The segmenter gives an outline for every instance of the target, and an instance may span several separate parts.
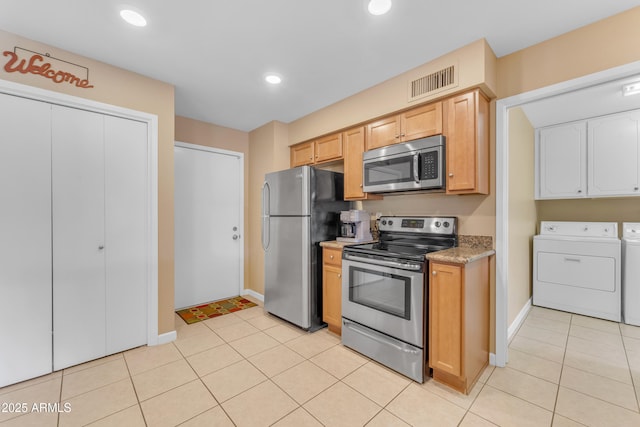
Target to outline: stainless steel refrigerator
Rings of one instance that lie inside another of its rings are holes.
[[[322,317],[322,252],[318,242],[335,239],[338,233],[340,211],[350,209],[350,203],[343,201],[343,174],[319,169],[308,166],[296,168],[266,174],[262,197],[262,243],[265,254],[264,306],[267,311],[304,329],[315,330],[323,326]]]

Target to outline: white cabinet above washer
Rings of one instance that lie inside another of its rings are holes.
[[[587,197],[587,129],[586,122],[575,122],[540,129],[537,136],[536,151],[536,198],[541,199],[572,198]]]
[[[562,199],[592,197],[623,196],[635,196],[640,194],[640,109],[628,112],[615,114],[581,121],[562,124],[536,129],[536,180],[535,199]]]

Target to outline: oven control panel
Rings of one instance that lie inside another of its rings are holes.
[[[457,231],[457,217],[409,217],[387,216],[381,216],[378,221],[378,227],[380,231],[410,232],[414,233],[437,234],[455,234]]]

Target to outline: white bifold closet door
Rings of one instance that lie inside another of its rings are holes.
[[[51,372],[52,368],[51,229],[51,104],[0,94],[0,131],[2,135],[0,143],[0,387]]]
[[[146,301],[148,265],[146,246],[148,231],[146,211],[148,200],[146,189],[147,171],[146,124],[72,108],[53,106],[52,125],[52,184],[53,264],[53,365],[56,370],[146,343],[147,318]]]

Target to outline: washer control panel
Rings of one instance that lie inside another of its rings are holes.
[[[618,226],[616,222],[581,222],[559,221],[542,221],[540,224],[540,235],[576,236],[587,237],[593,237],[618,238]]]

